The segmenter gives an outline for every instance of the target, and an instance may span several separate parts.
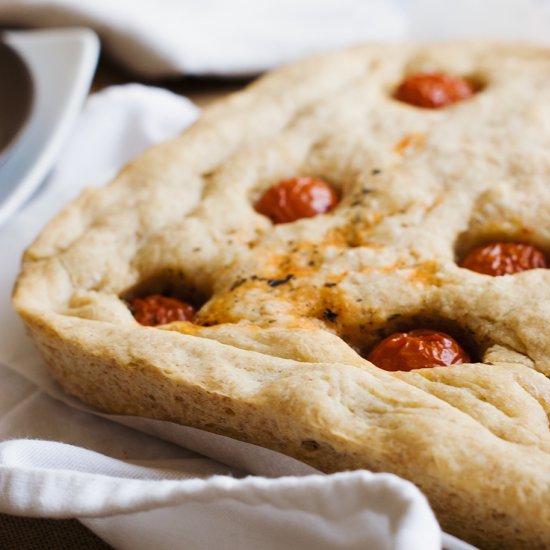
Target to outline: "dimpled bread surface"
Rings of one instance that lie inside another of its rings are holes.
[[[550,272],[542,268],[496,278],[460,268],[455,261],[475,245],[497,239],[530,242],[550,252],[550,51],[534,46],[472,42],[422,45],[367,45],[306,60],[275,72],[205,111],[199,122],[178,138],[151,149],[125,167],[108,187],[85,191],[52,221],[25,254],[13,301],[54,376],[65,390],[103,411],[168,420],[227,435],[286,453],[327,472],[360,468],[394,473],[416,483],[428,497],[444,530],[484,548],[550,548]],[[382,371],[364,358],[373,345],[395,330],[426,326],[445,329],[469,348],[475,363],[394,373]],[[280,180],[305,173],[331,183],[342,199],[331,213],[276,226],[253,209],[261,192]],[[430,70],[463,76],[476,83],[479,91],[471,98],[443,109],[422,109],[392,99],[393,91],[407,75]],[[201,302],[195,323],[177,322],[159,328],[140,326],[123,300],[134,289],[161,291],[167,288]]]

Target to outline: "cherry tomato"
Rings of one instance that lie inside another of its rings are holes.
[[[421,73],[408,76],[399,86],[395,91],[394,96],[397,100],[411,104],[419,107],[433,109],[445,107],[454,103],[468,98],[475,93],[473,86],[465,80],[456,76],[437,73]]]
[[[141,324],[147,326],[153,326],[165,324],[176,321],[191,321],[195,314],[195,310],[193,306],[180,300],[159,295],[152,295],[141,298],[135,298],[129,301],[129,307],[136,320]]]
[[[390,335],[373,348],[366,358],[379,368],[390,371],[409,371],[422,368],[440,366],[445,366],[470,362],[470,357],[452,337],[445,333],[426,329],[415,329],[408,332],[400,332]]]
[[[328,212],[336,206],[338,198],[334,190],[326,183],[318,179],[307,176],[301,176],[282,181],[266,190],[255,205],[256,211],[270,218],[275,224],[292,222],[302,218],[307,218]]]
[[[490,244],[478,247],[472,250],[461,262],[460,266],[480,273],[494,276],[498,276],[517,273],[523,271],[538,268],[546,268],[547,264],[545,256],[541,251],[531,244],[523,243],[504,242]]]

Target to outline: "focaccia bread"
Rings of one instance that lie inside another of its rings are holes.
[[[460,267],[461,258],[478,245],[497,241],[530,243],[547,255],[550,250],[550,51],[533,46],[472,43],[421,45],[368,45],[303,61],[274,73],[208,109],[190,131],[136,158],[105,188],[86,191],[54,219],[25,254],[14,296],[15,307],[62,388],[103,411],[168,420],[223,434],[286,453],[327,472],[358,468],[395,473],[414,482],[426,493],[444,530],[487,548],[550,548],[550,271],[541,267],[498,277]],[[392,372],[377,367],[366,358],[374,345],[393,332],[426,327],[446,331],[467,349],[472,362]],[[309,176],[328,182],[340,201],[329,213],[277,224],[257,211],[258,200],[271,185],[299,176]],[[473,95],[446,107],[430,109],[400,101],[396,91],[409,74],[456,74],[472,84]],[[166,294],[194,303],[196,318],[150,327],[139,324],[128,305],[135,297]]]

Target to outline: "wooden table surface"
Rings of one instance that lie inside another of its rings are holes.
[[[26,518],[0,514],[0,550],[107,550],[111,547],[96,536],[76,520],[58,520]],[[92,84],[92,92],[99,91],[108,86],[136,82],[165,88],[178,94],[186,96],[202,108],[215,100],[244,87],[251,79],[226,79],[186,77],[161,81],[141,80],[128,73],[108,60],[102,57]]]

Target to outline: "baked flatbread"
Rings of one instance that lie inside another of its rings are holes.
[[[496,278],[459,267],[456,259],[477,244],[494,240],[522,240],[550,250],[550,51],[532,46],[476,43],[365,46],[304,61],[278,71],[208,109],[189,131],[133,160],[106,188],[86,191],[55,218],[25,254],[14,297],[15,306],[51,370],[65,390],[104,411],[173,421],[226,435],[284,452],[327,472],[359,468],[391,472],[413,481],[426,493],[445,531],[487,548],[550,548],[550,272],[542,268]],[[364,358],[378,340],[397,330],[428,326],[446,330],[468,347],[474,363],[397,372],[383,371]],[[253,209],[261,192],[282,179],[307,174],[331,183],[341,201],[331,213],[276,225]],[[476,95],[443,109],[424,109],[396,100],[393,92],[406,75],[436,71],[463,76],[476,84]],[[195,323],[181,321],[158,327],[140,326],[128,307],[128,296],[168,292],[200,305]]]

